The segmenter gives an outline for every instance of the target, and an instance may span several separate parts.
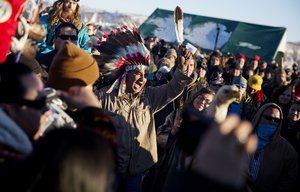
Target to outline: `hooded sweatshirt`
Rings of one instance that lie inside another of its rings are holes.
[[[277,108],[280,112],[281,121],[278,123],[277,128],[274,134],[271,138],[269,142],[266,146],[263,151],[256,151],[255,155],[259,154],[259,166],[257,175],[255,179],[248,177],[248,184],[253,191],[289,191],[295,186],[296,182],[298,166],[297,163],[297,156],[296,152],[293,148],[280,134],[282,123],[283,115],[281,110],[279,106],[273,103],[269,103],[262,106],[257,112],[252,121],[252,124],[254,128],[254,133],[256,130],[262,117],[262,114],[269,108]]]

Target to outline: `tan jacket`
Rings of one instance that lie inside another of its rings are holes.
[[[154,114],[179,96],[191,79],[180,72],[176,71],[172,80],[167,84],[157,87],[146,87],[141,95],[135,98],[131,101],[125,100],[127,99],[117,97],[118,90],[110,87],[106,87],[96,92],[101,104],[101,108],[109,111],[113,113],[113,118],[117,126],[118,154],[118,169],[121,173],[133,175],[140,174],[149,168],[155,163],[157,162],[157,152],[156,135],[154,118]]]

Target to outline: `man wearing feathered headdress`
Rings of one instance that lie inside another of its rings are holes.
[[[98,83],[102,88],[95,91],[100,101],[100,107],[115,114],[114,118],[117,125],[118,155],[118,177],[126,181],[126,189],[129,191],[141,191],[142,178],[148,169],[157,162],[157,154],[156,135],[154,118],[154,114],[179,96],[191,79],[187,76],[188,68],[187,63],[191,58],[191,53],[182,47],[180,49],[179,64],[172,80],[167,84],[157,87],[150,87],[146,86],[147,81],[148,69],[150,61],[150,53],[144,45],[142,39],[136,29],[132,31],[125,27],[111,34],[107,41],[102,43],[98,48],[101,55],[96,59],[100,67],[100,79]]]

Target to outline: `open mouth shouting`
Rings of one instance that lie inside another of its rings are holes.
[[[140,69],[142,70],[136,70],[130,71],[127,75],[127,91],[133,93],[137,93],[141,91],[144,87],[146,83],[147,79],[146,79],[144,74],[144,70]]]

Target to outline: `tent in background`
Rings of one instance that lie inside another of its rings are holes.
[[[225,53],[229,52],[233,54],[241,53],[245,54],[248,58],[252,58],[255,54],[260,55],[261,59],[268,61],[276,57],[277,52],[285,52],[286,38],[286,28],[282,27],[274,27],[254,24],[222,19],[189,14],[184,14],[184,35],[185,39],[195,45],[200,47],[206,51],[210,51],[216,48]],[[150,35],[159,37],[168,42],[176,42],[176,37],[174,29],[173,11],[160,9],[156,9],[151,15],[139,28],[142,36],[145,37]]]

